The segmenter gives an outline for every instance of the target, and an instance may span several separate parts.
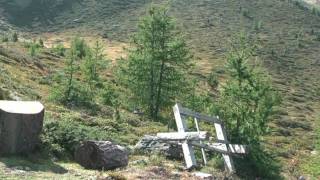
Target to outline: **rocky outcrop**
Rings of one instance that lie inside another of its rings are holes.
[[[82,143],[82,145],[76,150],[75,155],[75,159],[79,164],[88,169],[108,170],[112,170],[117,168],[124,167],[128,165],[128,154],[127,150],[123,147],[118,145],[116,145],[108,141],[86,141]]]
[[[33,150],[39,143],[39,135],[42,129],[43,124],[44,112],[44,108],[42,104],[38,102],[7,101],[0,101],[0,154],[8,154],[27,153]]]
[[[160,153],[164,155],[168,158],[173,159],[183,159],[183,154],[181,146],[175,144],[171,144],[163,142],[156,140],[159,139],[153,136],[146,135],[135,145],[134,149],[135,151],[149,153],[153,152],[156,153]]]

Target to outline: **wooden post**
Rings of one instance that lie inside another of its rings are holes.
[[[197,165],[194,153],[194,150],[191,144],[190,143],[189,145],[187,140],[182,143],[183,154],[184,154],[187,169],[189,169],[194,167]],[[182,116],[181,118],[180,110],[179,110],[181,106],[178,104],[176,104],[173,108],[176,123],[178,131],[179,132],[186,132],[188,128],[185,121]]]
[[[207,160],[204,148],[201,148],[202,155],[203,159],[203,162],[206,167],[207,164]],[[197,131],[197,132],[201,132],[200,131],[197,118],[195,117],[194,119]],[[200,139],[200,144],[202,144],[202,142]]]
[[[228,152],[228,148],[227,144],[228,142],[226,134],[222,125],[222,124],[215,123],[214,125],[216,130],[217,139],[222,142],[226,142],[225,143],[221,145],[221,149]],[[222,154],[223,157],[228,170],[230,173],[234,173],[235,170],[234,167],[233,161],[231,157],[227,154]],[[218,119],[219,119],[218,115],[217,118]]]
[[[248,153],[247,146],[243,145],[231,144],[228,142],[225,130],[222,121],[220,121],[219,117],[212,117],[192,111],[186,108],[181,107],[178,103],[173,108],[176,123],[178,131],[177,133],[158,133],[157,138],[159,140],[167,141],[171,143],[176,143],[182,146],[183,152],[185,159],[187,170],[197,165],[196,163],[193,146],[201,148],[203,159],[205,166],[207,163],[205,149],[221,153],[224,159],[225,165],[229,173],[234,173],[235,171],[234,164],[231,156],[236,155],[243,155]],[[202,140],[207,140],[207,132],[200,131],[198,121],[202,121],[215,124],[214,125],[218,142],[211,144],[207,143],[203,143]],[[185,117],[193,117],[194,119],[197,130],[197,132],[187,132],[188,128],[186,124]]]

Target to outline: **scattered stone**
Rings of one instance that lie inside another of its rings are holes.
[[[173,171],[175,172],[172,172],[172,176],[176,178],[180,178],[182,175],[182,173],[177,171]]]
[[[198,178],[208,180],[213,180],[213,176],[210,174],[205,173],[201,172],[196,172],[192,173],[192,175]]]
[[[8,101],[0,101],[0,154],[6,154],[27,153],[32,151],[39,143],[39,135],[42,130],[44,114],[44,109],[43,105],[39,102]]]
[[[301,176],[297,179],[300,180],[305,180],[307,179],[303,176]]]
[[[145,135],[136,145],[134,149],[137,151],[148,153],[153,152],[158,152],[165,155],[167,158],[181,160],[183,159],[183,154],[181,146],[173,144],[170,144],[162,142],[157,141],[155,137],[153,136]]]
[[[75,159],[79,164],[88,169],[97,169],[112,170],[117,168],[124,167],[128,165],[128,154],[127,150],[123,147],[118,145],[116,145],[108,141],[86,141],[82,143],[82,145],[76,150],[75,155]]]
[[[311,152],[312,155],[317,155],[318,153],[318,151],[314,151],[316,150],[312,151]]]

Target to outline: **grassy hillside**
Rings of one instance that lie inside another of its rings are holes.
[[[169,3],[170,13],[175,17],[180,29],[184,32],[189,46],[195,54],[194,60],[196,64],[195,75],[201,81],[205,81],[208,74],[212,71],[216,71],[221,81],[225,78],[224,72],[225,54],[229,45],[229,38],[240,31],[246,31],[260,44],[259,51],[259,56],[264,66],[272,76],[273,84],[281,94],[283,102],[271,124],[272,133],[265,137],[264,145],[282,164],[282,170],[284,177],[297,177],[301,175],[319,177],[319,174],[306,170],[306,157],[310,156],[311,152],[317,151],[314,140],[316,131],[317,113],[320,109],[320,62],[319,58],[320,48],[320,16],[292,1],[282,0],[174,0]],[[128,46],[129,38],[136,29],[139,16],[144,14],[146,7],[151,4],[151,0],[128,0],[124,1],[112,0],[100,0],[38,1],[34,0],[28,7],[21,8],[7,3],[0,7],[0,13],[4,22],[10,27],[22,32],[28,32],[25,37],[43,37],[46,43],[55,43],[51,39],[59,39],[66,42],[65,37],[69,37],[77,33],[89,38],[104,37],[107,43],[122,44],[114,48]],[[60,68],[59,59],[49,54],[42,54],[37,58],[25,57],[23,47],[18,58],[12,57],[14,53],[0,53],[0,58],[6,71],[5,75],[11,78],[16,83],[4,83],[3,89],[14,90],[21,96],[31,99],[40,99],[44,100],[48,93],[48,85],[41,85],[38,81],[34,81],[32,74],[37,71],[39,78],[46,77],[52,67]],[[49,105],[49,110],[55,113],[59,113],[54,105]],[[110,52],[122,55],[123,51],[113,51],[109,48]],[[154,3],[167,3],[161,0]],[[3,83],[9,80],[3,78]],[[121,56],[115,54],[115,58]],[[199,88],[205,91],[204,87]],[[135,136],[143,135],[139,133]]]

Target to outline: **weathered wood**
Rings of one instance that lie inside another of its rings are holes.
[[[201,148],[202,156],[204,165],[206,166],[207,164],[207,160],[204,148]],[[197,131],[200,132],[199,126],[197,118],[194,118],[195,123]],[[199,141],[201,145],[202,143],[201,139],[200,141]]]
[[[223,127],[222,124],[215,123],[214,125],[215,127],[217,138],[218,140],[223,141],[228,141],[227,138],[227,137],[224,130],[223,131]],[[223,157],[228,170],[230,173],[234,173],[235,170],[233,161],[231,157],[229,156],[231,155],[226,154],[222,154]],[[228,152],[228,148],[226,144],[222,144],[221,149],[221,150],[226,151]],[[217,119],[219,119],[218,116]]]
[[[226,151],[224,145],[226,144],[219,143],[205,144],[201,144],[195,141],[189,142],[194,146],[205,149],[212,151],[218,152],[224,154],[230,155],[233,156],[237,156],[243,154],[247,154],[248,152],[247,147],[242,145],[238,145],[228,144],[229,150]],[[235,146],[239,148],[237,149],[235,149],[231,150],[232,146],[234,148]]]
[[[6,154],[27,153],[31,152],[40,142],[39,135],[42,130],[44,114],[44,108],[42,104],[38,102],[12,101],[0,101],[0,154]]]
[[[204,115],[200,113],[195,112],[187,108],[181,107],[181,105],[179,109],[181,114],[181,115],[186,116],[188,116],[196,118],[200,121],[204,121],[206,122],[213,123],[222,124],[222,123],[218,118],[205,115]]]
[[[244,145],[232,144],[228,144],[229,149],[232,153],[237,154],[248,154],[248,152],[249,154],[248,147]]]
[[[230,144],[227,139],[226,133],[222,121],[220,121],[219,117],[212,117],[198,113],[182,107],[177,103],[173,108],[175,118],[177,126],[178,133],[159,133],[157,139],[161,141],[166,141],[169,143],[178,144],[182,146],[183,152],[185,159],[186,163],[186,167],[189,169],[197,165],[196,163],[193,146],[199,147],[201,148],[204,164],[207,162],[205,153],[205,149],[212,151],[218,152],[222,153],[225,163],[227,169],[230,173],[234,173],[235,171],[234,165],[231,156],[242,155],[248,153],[246,146]],[[216,130],[217,142],[212,144],[205,144],[202,142],[203,138],[200,138],[200,134],[201,132],[199,127],[198,120],[201,120],[205,122],[213,123]],[[185,117],[193,117],[194,119],[198,134],[192,134],[196,132],[186,133],[188,129],[186,125]]]
[[[197,165],[194,153],[194,150],[191,144],[188,144],[188,141],[185,141],[182,145],[183,153],[185,158],[186,166],[189,169],[194,167]],[[186,132],[188,128],[187,127],[186,122],[182,118],[180,114],[180,112],[181,106],[178,104],[176,104],[173,108],[175,118],[178,131],[179,132]]]
[[[157,133],[157,138],[161,139],[163,141],[178,141],[183,140],[194,141],[205,140],[209,138],[209,133],[204,131],[200,131],[202,132],[181,132],[163,133]]]

